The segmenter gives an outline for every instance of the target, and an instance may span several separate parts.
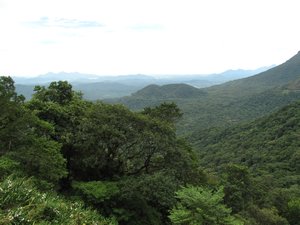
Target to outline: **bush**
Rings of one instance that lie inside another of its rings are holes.
[[[41,193],[34,187],[32,179],[22,178],[16,178],[11,175],[0,183],[0,224],[73,224],[90,224],[111,225],[118,224],[112,219],[107,219],[103,217],[95,211],[89,209],[85,209],[82,203],[78,202],[70,202],[65,200],[60,197],[50,193]]]

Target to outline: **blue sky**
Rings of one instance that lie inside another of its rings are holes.
[[[229,69],[253,69],[263,66],[282,63],[300,50],[299,7],[299,1],[294,0],[156,0],[16,0],[0,0],[0,75],[33,76],[49,72],[79,72],[103,75],[144,74],[203,74],[219,72]]]

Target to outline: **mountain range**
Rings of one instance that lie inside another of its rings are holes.
[[[198,88],[207,87],[228,81],[253,75],[273,67],[275,65],[267,67],[263,67],[253,70],[229,70],[222,73],[216,74],[200,75],[202,74],[188,75],[161,75],[151,76],[140,74],[135,75],[113,76],[99,76],[91,74],[73,73],[67,73],[63,72],[57,73],[49,73],[35,77],[23,78],[25,77],[13,77],[16,84],[17,93],[24,95],[28,100],[33,93],[33,89],[35,85],[46,85],[53,81],[65,80],[71,83],[76,91],[80,91],[84,94],[84,98],[91,100],[122,97],[127,96],[151,84],[161,85],[179,83],[184,83]]]

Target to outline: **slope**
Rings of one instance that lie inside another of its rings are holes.
[[[295,80],[300,77],[300,50],[296,55],[291,58],[284,63],[259,74],[246,78],[228,82],[227,83],[212,87],[207,89],[208,92],[220,95],[227,95],[233,97],[237,93],[239,93],[239,96],[245,96],[250,95],[254,93],[259,93],[264,91],[270,89],[280,86],[285,85],[290,82]]]
[[[198,151],[200,156],[202,166],[209,168],[214,168],[221,169],[226,163],[237,163],[247,165],[255,174],[262,174],[266,173],[273,174],[279,185],[296,184],[300,182],[300,169],[299,165],[300,155],[300,101],[297,101],[268,116],[259,119],[250,123],[245,124],[223,129],[210,129],[203,132],[195,133],[191,140]]]

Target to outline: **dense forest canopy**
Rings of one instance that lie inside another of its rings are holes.
[[[229,224],[264,225],[299,224],[300,218],[299,163],[300,103],[296,102],[270,115],[252,122],[228,128],[215,128],[194,130],[188,140],[177,136],[176,126],[184,114],[174,102],[162,102],[158,105],[134,112],[121,105],[87,101],[82,98],[82,94],[74,91],[72,85],[65,81],[52,82],[49,86],[35,86],[33,98],[27,101],[16,93],[13,79],[2,76],[0,83],[0,224],[122,224],[126,225],[165,224],[193,225],[198,224]],[[205,92],[196,90],[182,91],[170,86],[171,96],[205,96]],[[298,85],[289,83],[286,89],[295,90]]]

